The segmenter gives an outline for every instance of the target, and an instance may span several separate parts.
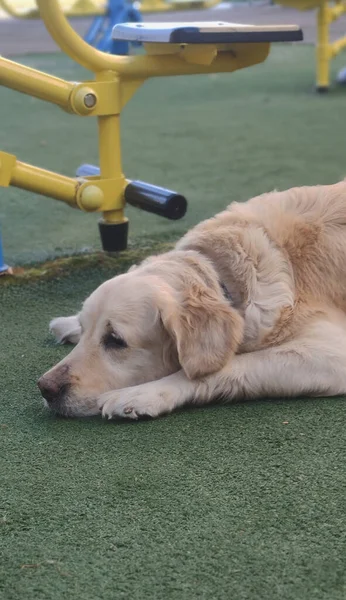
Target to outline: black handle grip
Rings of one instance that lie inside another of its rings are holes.
[[[185,215],[187,208],[187,201],[185,197],[173,191],[140,181],[133,181],[125,188],[125,201],[134,206],[148,212],[154,213],[163,217],[173,220],[181,219]]]

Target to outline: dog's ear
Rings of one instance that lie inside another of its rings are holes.
[[[162,321],[166,329],[175,340],[180,364],[189,379],[195,379],[220,370],[224,367],[229,359],[236,351],[242,340],[243,334],[243,319],[224,297],[221,289],[215,290],[209,288],[199,280],[190,283],[180,298],[172,292],[166,291],[161,295],[161,305],[160,309]]]

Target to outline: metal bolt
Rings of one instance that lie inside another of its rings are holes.
[[[95,94],[91,93],[87,93],[84,97],[84,103],[87,108],[92,108],[96,105],[97,99]]]
[[[98,186],[89,184],[82,190],[78,200],[77,196],[77,202],[80,207],[84,210],[88,212],[93,212],[99,210],[104,200],[104,195],[102,191]]]

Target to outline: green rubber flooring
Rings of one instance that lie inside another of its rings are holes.
[[[37,377],[62,357],[69,349],[55,346],[46,331],[50,317],[77,311],[82,300],[96,285],[126,266],[117,260],[113,269],[95,265],[52,280],[0,287],[1,374],[0,471],[0,596],[6,600],[59,600],[63,598],[93,600],[138,599],[341,600],[345,598],[346,529],[345,525],[346,487],[345,399],[288,400],[268,401],[185,410],[158,420],[133,423],[108,422],[97,418],[86,420],[57,419],[44,410],[36,385]]]

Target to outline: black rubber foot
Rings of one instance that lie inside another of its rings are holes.
[[[108,223],[104,221],[99,221],[99,230],[101,239],[102,247],[105,252],[117,252],[121,251],[126,250],[127,246],[128,232],[128,221],[121,223]]]
[[[316,88],[316,92],[322,94],[327,93],[329,91],[329,87],[327,86],[317,86]]]

